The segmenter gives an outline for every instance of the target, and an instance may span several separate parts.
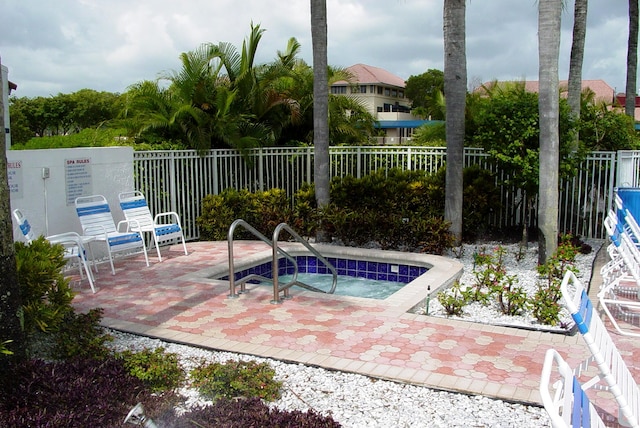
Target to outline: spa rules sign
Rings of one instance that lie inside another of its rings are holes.
[[[75,159],[65,159],[65,176],[66,198],[67,205],[74,205],[76,197],[88,196],[93,194],[93,185],[91,165],[91,158],[77,158]]]

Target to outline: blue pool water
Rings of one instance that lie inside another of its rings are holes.
[[[335,294],[383,299],[399,290],[402,286],[407,284],[428,271],[427,267],[399,263],[351,259],[332,257],[325,258],[334,266],[339,276]],[[312,285],[318,288],[326,290],[330,289],[332,277],[329,269],[319,260],[314,256],[295,256],[299,269],[298,280],[306,283],[305,278]],[[269,278],[273,278],[273,270],[271,260],[236,272],[235,280],[254,274]],[[285,275],[292,275],[294,271],[294,265],[287,259],[279,259],[279,279]],[[324,281],[324,276],[328,277],[329,284],[325,286],[317,285],[316,281]],[[382,297],[368,297],[372,295],[386,295]],[[280,280],[281,284],[288,280],[286,278]],[[380,288],[385,288],[389,291],[381,291]],[[312,276],[314,278],[307,278],[307,274]]]
[[[338,295],[378,299],[385,299],[403,287],[406,283],[370,279],[361,277],[356,277],[344,275],[338,275],[336,288],[334,294]],[[321,274],[299,273],[297,278],[300,282],[311,285],[321,290],[326,291],[331,289],[333,278],[333,274]],[[292,281],[293,275],[283,275],[279,277],[280,285]]]

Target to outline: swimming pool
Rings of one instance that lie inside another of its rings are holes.
[[[304,295],[323,300],[362,301],[379,302],[400,312],[406,312],[423,303],[428,294],[434,296],[441,288],[450,286],[462,274],[462,264],[454,259],[428,254],[348,247],[326,244],[313,244],[314,248],[327,259],[336,259],[335,266],[339,274],[372,278],[375,274],[376,279],[406,281],[406,285],[386,298],[379,300],[333,294],[316,293],[296,287],[292,290],[292,296]],[[263,276],[269,276],[272,254],[270,247],[265,244],[265,251],[259,252],[234,260],[236,273],[241,276],[251,269]],[[228,266],[218,265],[184,275],[181,279],[193,281],[229,284],[228,278],[229,270]],[[294,257],[309,256],[310,252],[299,243],[282,243],[281,247]],[[323,265],[313,261],[313,256],[309,264],[300,263],[300,273],[322,273]],[[285,259],[280,259],[279,268],[286,264]],[[267,287],[259,287],[263,290]]]
[[[334,294],[338,295],[383,300],[401,289],[406,283],[395,281],[378,280],[344,275],[338,275],[337,280],[337,285]],[[311,273],[299,273],[297,277],[298,281],[312,286],[326,292],[331,289],[333,278],[333,274]],[[288,274],[279,276],[280,283],[286,283],[293,280],[293,275]],[[270,281],[264,285],[272,285]]]
[[[327,261],[337,270],[338,278],[335,294],[340,295],[367,298],[384,299],[398,291],[404,286],[427,272],[429,267],[396,262],[338,257],[326,257]],[[333,277],[328,267],[314,255],[298,255],[294,257],[298,267],[298,281],[310,285],[323,291],[328,292],[331,288]],[[237,270],[234,277],[236,281],[251,275],[257,275],[267,278],[273,278],[272,260],[260,264]],[[293,262],[283,257],[278,264],[278,277],[281,285],[292,280],[295,269]],[[261,283],[257,279],[248,283]],[[219,279],[228,280],[228,275]]]

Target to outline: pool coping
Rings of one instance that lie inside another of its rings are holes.
[[[313,248],[326,258],[333,257],[399,264],[407,264],[429,268],[427,272],[421,275],[385,299],[373,299],[331,294],[324,294],[298,289],[292,290],[292,296],[301,295],[314,295],[317,299],[330,300],[336,300],[357,303],[369,303],[376,302],[388,310],[399,314],[409,312],[424,302],[426,298],[435,296],[441,289],[451,286],[462,274],[463,264],[456,260],[437,255],[386,250],[350,247],[328,244],[311,244]],[[186,274],[175,279],[182,281],[190,281],[215,284],[228,283],[228,280],[214,278],[229,275],[229,264],[215,266]],[[235,271],[241,270],[268,261],[272,261],[272,251],[270,248],[260,252],[234,260]],[[292,256],[313,255],[301,243],[281,243],[280,247]]]

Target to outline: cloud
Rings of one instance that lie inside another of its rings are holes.
[[[248,35],[252,22],[265,30],[257,54],[257,62],[270,62],[279,50],[284,50],[290,36],[301,42],[301,57],[310,64],[312,56],[309,1],[245,0],[241,2],[227,0],[191,0],[183,2],[164,0],[59,0],[52,2],[33,0],[3,0],[3,19],[11,25],[0,26],[0,52],[2,63],[8,67],[10,79],[18,85],[17,96],[46,96],[60,92],[69,93],[84,88],[120,92],[140,80],[154,79],[162,72],[179,69],[179,53],[195,49],[202,43],[229,42],[239,47]],[[431,68],[443,69],[442,0],[327,0],[329,64],[345,67],[359,62],[383,68],[405,79]],[[466,43],[469,81],[500,79],[537,79],[537,5],[535,1],[492,0],[467,2]],[[590,0],[583,75],[585,79],[604,79],[613,87],[624,88],[626,77],[627,3],[607,0]],[[567,79],[571,39],[573,3],[569,2],[564,13],[560,65],[560,79]]]

